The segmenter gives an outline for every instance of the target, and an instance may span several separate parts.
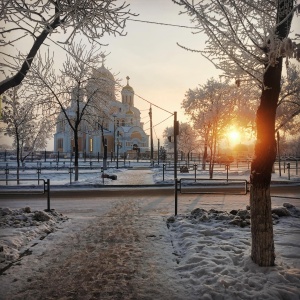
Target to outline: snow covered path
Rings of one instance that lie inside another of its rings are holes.
[[[174,279],[170,278],[176,263],[171,260],[172,245],[168,237],[166,224],[160,216],[141,215],[138,202],[132,200],[118,203],[102,216],[87,217],[71,219],[67,226],[54,234],[50,234],[41,242],[34,242],[30,248],[31,255],[25,256],[16,264],[7,271],[5,276],[1,276],[2,299],[184,299],[183,295],[174,284]]]

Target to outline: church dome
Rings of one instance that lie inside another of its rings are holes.
[[[103,77],[110,80],[115,81],[113,74],[107,69],[106,69],[103,64],[101,67],[97,69],[96,73],[97,77]]]
[[[134,113],[130,108],[126,113],[126,115],[133,115]]]
[[[134,93],[134,92],[133,88],[129,85],[129,79],[130,79],[127,75],[126,80],[127,78],[127,85],[122,88],[122,92],[129,92]]]
[[[122,88],[122,91],[129,91],[133,93],[134,93],[134,91],[132,87],[127,84],[127,85]]]
[[[102,66],[95,71],[94,72],[94,76],[96,76],[98,78],[102,78],[107,79],[114,82],[115,80],[115,79],[112,73],[104,66],[105,56],[104,54],[101,55],[102,59]]]

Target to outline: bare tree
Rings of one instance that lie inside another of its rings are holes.
[[[53,67],[53,60],[48,58],[44,58],[39,55],[37,57],[36,63],[32,65],[31,72],[27,75],[28,87],[28,91],[32,91],[31,97],[43,108],[43,112],[49,115],[58,116],[58,125],[61,131],[68,131],[69,138],[73,141],[74,162],[75,176],[75,181],[77,181],[79,176],[78,166],[79,152],[79,137],[88,132],[99,131],[103,134],[105,119],[109,118],[108,113],[108,108],[106,107],[107,99],[112,95],[107,95],[106,91],[106,86],[111,84],[110,79],[99,76],[97,69],[103,56],[99,49],[94,45],[87,51],[87,47],[81,44],[71,44],[68,48],[68,56],[58,76]]]
[[[14,146],[16,150],[17,164],[17,176],[19,179],[19,174],[20,162],[22,162],[36,150],[45,149],[47,142],[46,142],[51,133],[52,122],[50,118],[46,120],[43,116],[39,114],[37,107],[33,101],[26,96],[25,89],[19,86],[12,89],[4,94],[3,101],[4,106],[2,113],[2,120],[7,126],[5,129],[5,134],[13,138]]]
[[[178,144],[178,150],[185,154],[185,157],[187,157],[187,163],[189,167],[190,160],[190,156],[192,152],[193,151],[198,150],[198,138],[197,134],[193,129],[188,123],[180,123],[179,129]]]
[[[168,151],[174,151],[174,146],[173,142],[174,136],[174,130],[172,126],[170,127],[166,127],[164,130],[163,135],[163,139],[164,137],[163,143],[165,147]]]
[[[295,56],[300,59],[299,47],[289,38],[292,19],[294,13],[299,7],[294,0],[288,0],[266,1],[262,2],[257,0],[252,1],[244,0],[237,1],[231,0],[194,1],[182,0],[172,0],[177,4],[182,6],[187,14],[192,17],[195,26],[208,37],[205,48],[199,52],[231,78],[235,78],[237,85],[251,80],[260,86],[261,90],[260,104],[256,114],[257,137],[254,158],[252,162],[250,179],[251,183],[250,196],[252,244],[251,255],[253,261],[260,266],[273,266],[275,262],[275,256],[271,204],[270,188],[272,168],[276,157],[275,124],[276,112],[278,104],[283,61],[285,56],[287,64],[289,58]]]
[[[3,60],[0,65],[2,69],[7,70],[8,77],[0,83],[0,94],[9,89],[21,83],[29,70],[33,61],[42,45],[46,42],[46,38],[64,34],[64,40],[58,42],[68,44],[72,43],[76,35],[82,34],[90,41],[99,40],[105,33],[115,35],[124,35],[124,30],[127,18],[133,14],[128,10],[129,5],[115,0],[102,0],[96,1],[76,0],[50,0],[46,1],[36,0],[28,1],[10,0],[0,1],[0,11],[2,21],[0,27],[0,46],[5,46],[7,50],[1,53]],[[23,53],[22,58],[18,58],[11,54],[18,43],[26,40],[27,45],[29,37],[33,40],[28,53]]]
[[[209,175],[211,179],[213,176],[214,163],[217,152],[217,145],[223,137],[226,128],[232,121],[234,115],[236,102],[235,93],[233,86],[228,85],[228,82],[219,82],[213,79],[209,79],[206,84],[192,90],[191,89],[186,93],[185,98],[182,103],[182,107],[193,123],[194,128],[202,138],[202,144],[204,145],[204,149],[202,161],[202,169],[205,170],[206,160],[209,159]]]
[[[287,71],[287,75],[282,80],[281,88],[276,115],[276,126],[275,130],[277,131],[281,129],[292,134],[297,134],[299,130],[300,124],[300,117],[299,119],[300,111],[300,70],[299,66],[291,65]]]

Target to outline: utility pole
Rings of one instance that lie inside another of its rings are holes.
[[[152,106],[150,105],[149,115],[150,117],[150,144],[151,142],[150,147],[151,147],[150,152],[150,159],[152,164],[153,160],[153,135],[152,120]]]
[[[175,215],[177,215],[178,199],[178,188],[177,171],[177,161],[178,157],[177,144],[177,136],[179,133],[179,123],[177,120],[177,112],[174,112],[174,123],[173,127],[174,141],[174,172],[175,190]]]
[[[160,139],[158,139],[158,145],[157,156],[157,160],[159,166],[160,160],[160,156],[159,158],[160,154]]]

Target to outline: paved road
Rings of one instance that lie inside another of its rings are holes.
[[[136,199],[141,205],[143,213],[152,214],[161,214],[166,215],[174,213],[174,187],[149,187],[147,188],[116,188],[112,189],[102,188],[97,189],[93,188],[70,189],[66,190],[61,189],[51,192],[51,207],[63,213],[69,213],[73,211],[84,213],[86,211],[94,210],[96,213],[117,200],[123,200]],[[208,209],[213,208],[227,211],[232,209],[245,208],[249,203],[249,194],[245,195],[228,195],[196,194],[178,194],[178,213],[183,213],[188,212],[195,208],[200,207]],[[37,195],[20,194],[16,195],[0,195],[0,207],[12,207],[10,208],[29,206],[36,209],[45,209],[47,206],[47,199],[46,195]],[[284,185],[282,186],[276,186],[272,187],[272,194],[278,197],[272,197],[273,206],[281,206],[284,202],[288,202],[300,208],[300,185]]]

